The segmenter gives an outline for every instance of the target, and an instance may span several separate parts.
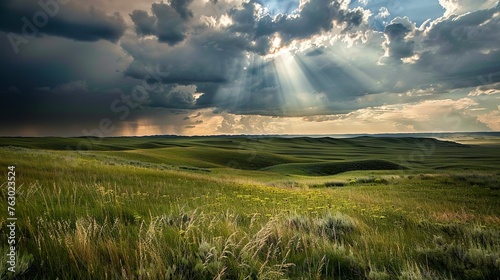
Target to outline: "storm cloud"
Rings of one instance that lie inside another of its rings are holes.
[[[405,40],[406,35],[412,31],[401,23],[391,23],[385,27],[384,33],[387,37],[388,41],[385,47],[387,48],[388,56],[396,61],[400,62],[402,58],[409,57],[413,55],[413,50],[415,42],[410,40],[409,41]]]
[[[126,27],[124,19],[119,13],[108,13],[92,6],[88,7],[82,6],[73,2],[52,0],[42,1],[33,1],[23,0],[19,1],[9,0],[0,2],[0,30],[10,33],[11,32],[22,36],[28,39],[35,36],[41,36],[44,34],[63,37],[75,40],[93,42],[99,40],[107,40],[111,42],[117,42],[123,35]]]
[[[134,10],[130,15],[131,18],[135,25],[135,30],[139,36],[152,35],[156,36],[159,42],[164,42],[173,45],[184,40],[187,29],[187,22],[193,15],[187,6],[193,1],[191,0],[186,1],[182,0],[173,0],[169,4],[159,3],[153,3],[151,10],[153,14],[150,16],[146,11],[140,10]]]
[[[253,35],[255,39],[265,36],[269,36],[276,33],[284,40],[288,42],[294,39],[300,39],[307,38],[314,35],[331,30],[336,26],[342,30],[346,31],[361,24],[366,16],[362,9],[355,9],[351,10],[344,6],[341,1],[310,0],[306,2],[294,13],[273,15],[268,13],[255,17],[260,5],[258,2],[251,1],[229,11],[234,23],[231,29],[235,31],[248,33]]]
[[[463,130],[485,129],[499,126],[493,122],[499,107],[495,106],[500,80],[500,7],[491,1],[375,1],[312,0],[302,1],[250,1],[229,0],[207,1],[177,0],[155,3],[143,0],[117,3],[99,1],[63,3],[55,0],[45,0],[41,3],[57,3],[59,10],[50,15],[35,1],[9,1],[0,3],[0,73],[3,78],[0,84],[1,109],[4,119],[27,128],[30,118],[40,127],[60,117],[76,128],[78,123],[98,123],[100,116],[113,118],[117,125],[134,127],[131,131],[150,123],[162,125],[177,133],[201,133],[205,129],[215,133],[248,132],[252,130],[262,133],[271,130],[288,131],[291,126],[287,118],[297,118],[303,124],[311,123],[326,124],[352,121],[361,127],[374,120],[401,129],[426,130],[425,120],[416,114],[424,108],[434,108],[443,114],[457,112],[464,121]],[[131,98],[138,86],[145,98],[136,108],[129,107],[131,117],[121,121],[111,108],[115,99]],[[11,39],[13,34],[30,42],[18,44],[18,54],[13,56]],[[38,29],[26,38],[27,21]],[[47,23],[41,27],[40,10],[48,14]],[[172,120],[154,120],[156,110]],[[140,114],[150,119],[140,123]],[[415,11],[429,11],[424,15]]]

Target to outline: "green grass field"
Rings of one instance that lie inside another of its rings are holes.
[[[319,138],[233,137],[145,137],[141,138],[0,138],[0,167],[6,179],[9,165],[16,165],[17,264],[15,274],[7,271],[7,182],[2,180],[0,227],[1,278],[34,279],[500,279],[500,141],[468,145],[422,138],[384,138],[362,137],[346,139]]]

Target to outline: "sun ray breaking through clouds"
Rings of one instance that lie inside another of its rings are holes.
[[[294,112],[303,110],[313,112],[316,108],[322,104],[320,95],[316,94],[314,89],[293,54],[287,51],[285,51],[273,59],[273,64],[279,84],[279,93],[281,96],[284,103],[281,104],[284,115],[294,115]]]
[[[98,0],[75,1],[59,6],[44,25],[32,15],[41,9],[36,2],[26,0],[10,1],[0,3],[0,65],[1,135],[79,135],[99,129],[101,121],[110,119],[113,128],[108,135],[253,133],[344,133],[370,131],[428,131],[447,124],[442,120],[452,117],[461,118],[461,126],[450,126],[457,131],[499,130],[500,94],[500,5],[495,0],[463,1],[446,0],[398,1],[288,0],[284,1],[230,0],[204,1],[173,0],[168,2],[126,1],[114,2]],[[404,113],[415,108],[425,117]]]

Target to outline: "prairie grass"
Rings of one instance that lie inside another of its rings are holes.
[[[332,176],[318,177],[226,168],[210,167],[216,160],[201,166],[181,168],[187,162],[171,163],[150,162],[143,158],[127,158],[127,153],[120,151],[97,152],[53,151],[9,147],[0,149],[0,166],[15,164],[17,173],[18,261],[16,275],[6,271],[5,252],[1,255],[0,274],[2,278],[31,279],[497,279],[500,268],[500,195],[494,185],[499,175],[494,171],[481,170],[468,175],[455,170],[437,172],[431,169],[371,171],[358,171]],[[7,252],[6,217],[0,216],[0,251]],[[294,159],[283,151],[288,147],[279,141],[273,161]],[[272,144],[261,142],[262,147],[270,153]],[[296,140],[292,145],[306,145],[304,140]],[[228,146],[239,146],[232,142],[223,142]],[[0,197],[5,201],[7,193],[1,192]],[[290,153],[298,153],[298,149],[290,149]]]

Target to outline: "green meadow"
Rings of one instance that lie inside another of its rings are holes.
[[[464,144],[427,138],[389,138],[361,137],[345,139],[314,138],[242,137],[45,138],[0,138],[0,167],[2,171],[0,230],[0,273],[2,279],[365,279],[500,279],[500,141]],[[15,273],[8,271],[7,172],[10,165],[16,165],[16,236],[17,260]]]

